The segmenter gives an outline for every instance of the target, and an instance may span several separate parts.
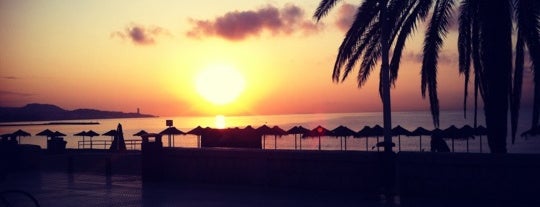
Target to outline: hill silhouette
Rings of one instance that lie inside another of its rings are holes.
[[[134,118],[155,117],[157,116],[137,113],[128,113],[112,111],[104,111],[93,109],[77,109],[72,111],[63,109],[55,105],[47,104],[32,103],[22,107],[0,107],[0,122],[8,122],[31,121],[39,121],[62,120],[94,119],[126,118]]]

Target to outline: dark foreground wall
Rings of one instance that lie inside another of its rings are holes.
[[[499,201],[526,202],[540,203],[540,154],[503,154],[447,153],[426,153],[400,152],[397,157],[397,175],[399,194],[403,200],[418,198],[464,199],[473,200],[477,199]]]
[[[387,175],[394,169],[385,169],[386,166],[392,168],[394,164],[385,166],[383,160],[389,156],[382,153],[350,152],[318,151],[287,151],[283,150],[275,151],[266,150],[228,149],[165,149],[155,152],[143,152],[143,162],[142,175],[144,181],[163,181],[170,182],[226,184],[239,185],[252,185],[274,187],[285,187],[332,190],[342,190],[375,193],[380,192],[388,182],[384,182],[385,175],[392,181],[393,175]],[[395,154],[390,154],[391,161]]]
[[[141,156],[140,152],[127,152],[123,153],[103,152],[94,152],[90,151],[88,152],[70,152],[62,154],[57,154],[53,155],[47,154],[43,154],[40,158],[40,164],[39,168],[44,171],[52,171],[72,173],[88,173],[108,175],[122,174],[131,175],[140,175],[141,171]]]

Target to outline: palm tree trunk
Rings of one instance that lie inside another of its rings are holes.
[[[383,116],[384,138],[384,152],[392,152],[391,141],[392,143],[391,126],[391,102],[390,95],[389,64],[389,21],[386,14],[387,12],[387,0],[381,0],[381,5],[382,5],[379,18],[382,23],[381,32],[381,49],[382,47],[381,56],[381,83],[380,87],[381,97],[383,104]]]
[[[506,144],[509,96],[510,92],[512,64],[512,54],[511,37],[512,27],[509,1],[480,1],[480,9],[482,21],[481,26],[482,30],[481,37],[481,59],[484,66],[486,86],[485,91],[485,104],[484,108],[488,133],[488,143],[492,153],[507,153]]]

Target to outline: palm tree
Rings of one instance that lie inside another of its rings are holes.
[[[339,49],[333,72],[333,80],[339,82],[344,81],[360,59],[362,59],[357,77],[358,87],[363,86],[373,69],[380,56],[381,62],[379,91],[383,104],[384,136],[385,152],[391,152],[391,114],[390,85],[396,82],[400,60],[406,39],[414,30],[418,21],[425,18],[431,6],[432,0],[422,0],[418,1],[410,0],[366,0],[360,5],[354,21]],[[330,11],[340,0],[322,0],[316,11],[314,16],[318,21]],[[391,60],[389,59],[391,46],[393,51]]]
[[[536,0],[516,0],[496,1],[462,0],[460,10],[459,38],[458,43],[460,62],[459,72],[465,75],[464,110],[465,108],[472,60],[474,68],[475,115],[477,109],[476,105],[479,93],[483,101],[490,148],[493,153],[506,153],[507,115],[509,101],[511,109],[512,133],[514,138],[520,102],[523,67],[523,51],[526,43],[532,61],[535,80],[535,91],[533,107],[533,126],[537,126],[540,115],[540,75],[537,71],[540,66],[540,3]],[[435,127],[439,126],[439,111],[437,91],[437,65],[438,55],[444,39],[455,0],[365,0],[359,7],[354,21],[339,49],[334,68],[333,81],[343,81],[353,69],[358,60],[362,59],[357,79],[359,88],[364,84],[378,59],[382,55],[380,90],[383,106],[385,134],[390,134],[385,130],[391,125],[389,86],[396,80],[401,55],[405,40],[412,32],[416,26],[417,21],[424,20],[434,2],[432,18],[426,31],[423,62],[421,73],[422,94],[425,98],[427,92],[430,102],[430,107]],[[512,10],[515,14],[517,30],[516,57],[514,74],[512,78],[512,44],[511,39],[512,25]],[[322,0],[314,16],[318,20],[325,16],[340,0]],[[388,66],[388,57],[391,46],[393,53]],[[390,138],[385,137],[385,142],[389,143]],[[390,69],[389,80],[386,78]]]
[[[539,41],[540,19],[540,4],[535,0],[516,0],[496,1],[462,0],[460,8],[458,48],[459,52],[459,72],[465,75],[464,104],[464,110],[466,105],[467,89],[471,69],[470,65],[472,61],[474,71],[475,115],[477,110],[476,105],[479,93],[484,103],[484,110],[488,132],[488,142],[492,153],[506,153],[507,115],[510,106],[512,129],[512,142],[514,142],[517,125],[518,112],[519,112],[524,63],[524,46],[527,44],[533,65],[532,69],[535,74],[535,95],[533,107],[533,126],[537,125],[540,106],[539,93],[539,85],[538,68],[540,64],[540,46]],[[428,83],[421,82],[429,87],[431,83],[436,81],[436,65],[431,64],[432,60],[436,62],[438,50],[425,50],[425,47],[443,39],[430,38],[426,34],[422,75],[426,74]],[[512,18],[515,12],[517,32],[516,50],[514,74],[512,76]],[[437,27],[437,22],[432,20],[428,28]],[[436,35],[440,37],[445,35],[447,31],[439,31]],[[437,88],[430,88],[431,91]]]

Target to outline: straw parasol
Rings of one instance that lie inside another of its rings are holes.
[[[487,128],[481,125],[477,127],[476,126],[474,134],[478,136],[479,136],[480,150],[481,153],[482,151],[482,136],[485,135],[483,136],[487,135]]]
[[[403,135],[408,136],[412,133],[411,132],[407,130],[399,125],[395,127],[390,131],[392,132],[392,136],[398,136],[398,150],[401,151],[401,141],[400,136]]]
[[[287,134],[287,132],[280,128],[281,127],[275,126],[271,128],[273,133],[275,140],[274,138],[275,144],[275,149],[277,149],[277,137],[280,136],[280,137]]]
[[[43,136],[48,137],[46,138],[52,137],[54,136],[54,132],[49,129],[46,129],[36,134],[36,136]]]
[[[463,127],[459,128],[458,133],[460,138],[465,138],[466,140],[466,151],[469,152],[469,138],[474,138],[474,128],[473,128],[469,125],[464,125]]]
[[[451,149],[453,153],[454,151],[454,139],[459,136],[459,130],[455,125],[451,125],[451,126],[447,128],[442,131],[443,138],[451,138],[452,147]]]
[[[332,132],[333,136],[339,137],[343,138],[341,140],[340,138],[340,149],[343,150],[343,140],[344,138],[345,139],[345,143],[344,147],[346,151],[347,149],[347,137],[356,135],[356,132],[347,127],[341,125],[336,128],[330,131]]]
[[[85,137],[87,133],[86,131],[82,131],[73,135],[76,136],[82,136],[83,139],[82,144],[83,144],[83,148],[85,148]]]
[[[110,130],[103,134],[101,135],[104,136],[109,136],[111,137],[111,141],[115,138],[113,137],[117,135],[117,131],[113,129],[114,130]]]
[[[136,133],[132,135],[135,136],[141,136],[144,135],[149,133],[144,130],[142,130]]]
[[[201,146],[201,136],[205,134],[207,130],[201,127],[202,126],[197,126],[197,127],[187,132],[187,134],[190,134],[197,135],[197,147],[200,148]]]
[[[329,130],[319,125],[320,126],[318,126],[314,128],[308,133],[306,135],[310,137],[318,137],[318,149],[321,150],[321,137],[324,136],[331,136],[332,134],[333,133]]]
[[[56,131],[53,133],[53,137],[62,137],[67,135],[63,133],[58,131]]]
[[[174,147],[174,135],[181,135],[185,134],[185,133],[175,127],[169,127],[167,128],[159,133],[159,134],[164,135],[168,135],[169,148],[170,147]],[[171,134],[172,136],[172,143],[171,140]]]
[[[24,137],[31,136],[31,134],[27,132],[20,129],[12,133],[12,136],[17,137],[19,140],[19,144],[21,143],[20,138],[20,137]]]
[[[355,137],[365,137],[366,139],[366,151],[370,150],[368,148],[368,137],[371,136],[372,132],[372,131],[371,127],[367,126],[363,126],[365,127],[363,128],[359,131],[357,133]]]
[[[95,136],[99,136],[99,134],[92,130],[90,130],[86,132],[86,136],[90,137],[90,146],[91,150],[93,147],[92,145],[93,141],[92,143],[92,138]]]
[[[413,131],[411,132],[411,136],[419,136],[419,143],[420,151],[422,151],[422,136],[424,135],[428,136],[432,134],[432,132],[431,131],[426,129],[422,127],[418,127]]]
[[[271,135],[272,133],[272,129],[265,124],[266,125],[259,126],[261,127],[256,128],[256,132],[261,135],[262,135],[263,140],[263,144],[262,145],[264,150],[265,146],[265,135]]]
[[[295,126],[288,130],[287,129],[287,133],[290,134],[294,134],[295,140],[295,149],[297,149],[297,135],[299,134],[303,135],[309,132],[310,130],[305,128],[301,126]],[[301,148],[301,138],[300,140],[300,150]]]

